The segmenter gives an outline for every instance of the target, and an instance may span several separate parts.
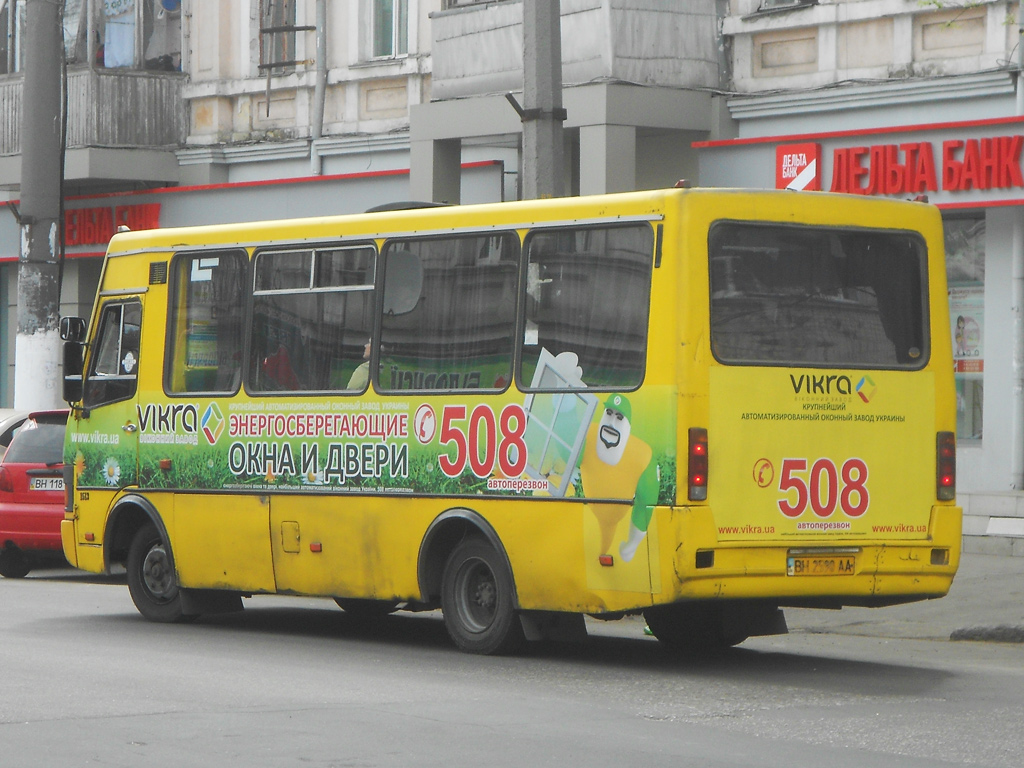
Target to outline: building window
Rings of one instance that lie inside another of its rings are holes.
[[[373,0],[372,37],[373,44],[372,53],[373,57],[377,58],[401,56],[408,53],[408,0]]]
[[[181,69],[181,0],[103,0],[103,11],[99,18],[97,33],[100,43],[100,49],[97,55],[97,64],[109,68],[137,68],[173,71]],[[136,42],[141,37],[141,51],[136,51]],[[136,34],[137,27],[144,31],[141,36]],[[74,4],[74,0],[66,0],[69,6]]]
[[[985,217],[981,215],[949,217],[944,219],[945,244],[950,314],[953,347],[957,409],[957,437],[963,439],[982,439],[984,351]]]
[[[271,69],[276,73],[294,70],[296,36],[295,32],[296,8],[296,0],[260,0],[260,63],[262,72]]]
[[[24,32],[25,18],[25,0],[0,0],[0,50],[3,54],[0,58],[0,65],[3,73],[10,73],[22,71],[24,62],[24,50],[20,43]]]
[[[761,13],[793,8],[810,5],[816,5],[819,0],[761,0],[757,8],[757,12]]]

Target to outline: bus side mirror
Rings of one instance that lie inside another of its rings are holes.
[[[417,305],[422,291],[423,277],[422,263],[417,255],[407,251],[394,250],[387,253],[386,260],[383,306],[384,316],[410,313]]]
[[[84,346],[80,341],[69,341],[64,342],[63,353],[63,366],[64,374],[62,395],[64,402],[73,403],[81,401],[83,396]]]
[[[60,321],[59,331],[61,339],[67,342],[76,342],[80,343],[85,341],[87,328],[84,319],[79,317],[63,317]]]

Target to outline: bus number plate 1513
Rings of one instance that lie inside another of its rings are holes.
[[[836,576],[853,575],[855,571],[855,555],[839,555],[837,556],[788,556],[787,561],[787,576]]]

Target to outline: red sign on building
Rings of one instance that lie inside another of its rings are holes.
[[[94,245],[106,245],[120,226],[125,226],[134,231],[159,228],[160,203],[149,203],[148,204],[70,209],[66,210],[64,218],[65,232],[65,244],[69,246]]]
[[[816,191],[821,190],[821,144],[811,142],[777,146],[776,151],[776,189],[784,189]]]

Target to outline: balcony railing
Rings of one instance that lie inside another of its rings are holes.
[[[182,89],[186,77],[180,73],[154,72],[127,70],[92,70],[84,68],[68,70],[68,99],[67,147],[86,147],[150,148],[178,146],[184,143],[187,129]],[[16,155],[21,153],[20,133],[22,120],[23,80],[22,75],[0,76],[0,155]]]

